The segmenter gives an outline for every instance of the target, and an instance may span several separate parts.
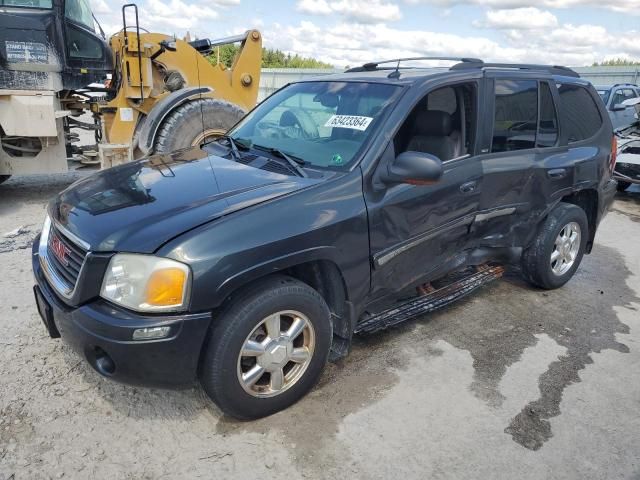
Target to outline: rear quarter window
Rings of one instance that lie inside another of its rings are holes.
[[[600,112],[593,98],[587,89],[579,85],[563,84],[559,84],[558,88],[560,100],[560,105],[562,113],[561,118],[561,125],[567,136],[569,143],[573,143],[588,139],[592,137],[599,131],[602,126],[603,122]]]

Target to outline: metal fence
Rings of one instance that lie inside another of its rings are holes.
[[[319,76],[341,72],[344,70],[334,69],[297,69],[275,68],[267,68],[262,69],[259,93],[259,101],[261,101],[283,86],[290,82],[299,80],[306,77]],[[582,77],[596,85],[609,85],[619,83],[632,83],[637,84],[640,80],[640,66],[627,66],[625,67],[576,67],[574,68]]]

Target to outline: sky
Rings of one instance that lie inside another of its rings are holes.
[[[488,61],[561,64],[571,66],[582,66],[612,58],[626,58],[640,60],[640,0],[459,0],[144,0],[139,2],[141,26],[151,31],[174,34],[181,38],[189,31],[192,37],[220,38],[256,28],[262,32],[265,46],[322,60],[340,68],[357,65],[370,61],[413,56],[447,56],[476,57]],[[90,0],[96,16],[108,34],[121,29],[120,5],[127,2],[116,0]]]

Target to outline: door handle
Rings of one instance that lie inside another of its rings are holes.
[[[547,176],[552,179],[561,179],[565,177],[567,173],[566,169],[564,168],[559,168],[555,169],[552,169],[547,171]]]
[[[472,181],[464,183],[459,187],[460,192],[465,193],[471,193],[475,191],[477,187],[477,182],[475,181]]]

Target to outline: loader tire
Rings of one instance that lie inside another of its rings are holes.
[[[208,98],[204,98],[191,101],[176,108],[165,120],[160,128],[155,141],[154,153],[169,153],[180,149],[199,145],[218,136],[223,134],[243,117],[245,113],[241,108],[233,104],[220,100]]]

